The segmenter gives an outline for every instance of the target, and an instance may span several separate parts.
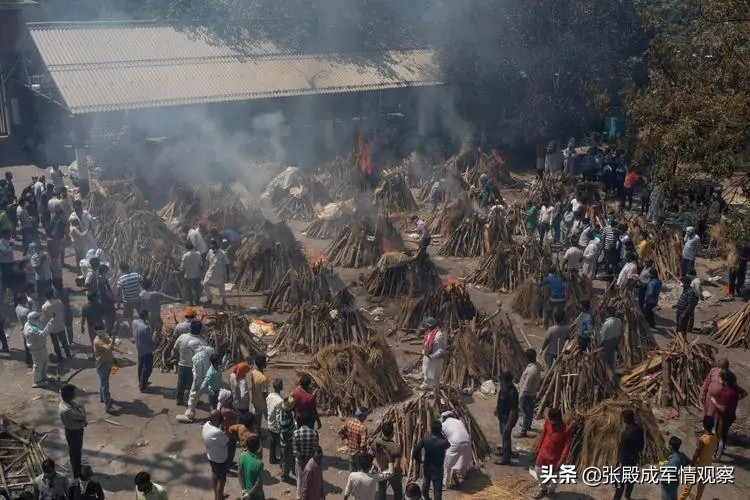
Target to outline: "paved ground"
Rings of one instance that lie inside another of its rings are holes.
[[[172,499],[211,499],[210,474],[201,439],[199,424],[177,424],[175,417],[182,409],[174,405],[173,394],[176,378],[173,373],[153,373],[153,394],[140,394],[136,386],[134,346],[129,340],[123,340],[117,358],[123,368],[111,379],[112,395],[123,412],[115,417],[107,416],[97,397],[98,380],[92,362],[86,360],[89,339],[77,337],[76,358],[60,367],[62,379],[69,378],[81,390],[81,396],[91,416],[84,440],[84,457],[93,468],[107,493],[107,499],[133,499],[133,476],[140,470],[149,470],[155,481],[167,486]],[[67,451],[56,411],[59,399],[54,390],[30,389],[31,374],[24,364],[20,333],[7,299],[2,310],[13,353],[0,356],[0,375],[4,388],[0,396],[0,411],[17,421],[31,425],[49,435],[45,441],[46,452],[62,466],[68,467]],[[750,456],[747,448],[737,444],[746,443],[748,403],[744,400],[740,405],[736,439],[729,446],[724,464],[735,467],[736,486],[709,486],[703,498],[747,498],[742,492],[750,489]],[[492,464],[490,460],[468,480],[462,492],[447,492],[446,499],[469,497],[493,483],[507,484],[529,476],[526,471],[533,458],[529,452],[533,439],[516,441],[520,454],[518,465],[503,467]],[[336,432],[342,421],[336,417],[323,418],[322,443],[326,456],[325,477],[330,498],[339,498],[347,476]],[[694,432],[700,419],[699,411],[682,409],[678,418],[664,421],[665,435],[677,435],[683,438],[685,451],[689,456],[693,452]],[[499,438],[496,424],[491,411],[495,399],[476,395],[465,399],[490,442],[497,443]],[[589,488],[582,485],[560,487],[560,498],[611,499],[612,487]],[[728,355],[742,385],[749,386],[750,356],[745,350],[719,350]],[[293,499],[293,488],[278,481],[278,469],[271,468],[265,479],[267,498]],[[447,259],[435,258],[444,275],[464,276],[476,263],[474,259]],[[471,288],[470,292],[477,306],[487,312],[495,311],[498,296],[504,304],[510,304],[511,296],[494,294]],[[709,319],[738,307],[740,302],[710,301],[701,305],[697,320]],[[534,347],[541,346],[542,327],[513,316],[515,328],[524,330]],[[386,307],[386,317],[392,317],[402,308],[399,300],[375,304],[357,293],[361,305],[369,310],[376,305]],[[277,370],[271,362],[269,376],[283,378],[287,389],[291,389],[295,378],[292,370]],[[646,499],[658,498],[658,486],[638,486],[633,498]],[[402,366],[414,361],[405,353],[397,338],[390,337],[391,342]],[[30,177],[33,168],[14,168],[18,185]],[[673,309],[660,310],[660,325],[672,326]],[[340,274],[345,283],[353,282],[363,270],[342,270]],[[300,239],[309,249],[321,249],[326,243],[307,239],[300,235]],[[226,492],[236,499],[240,489],[232,478]],[[78,296],[74,302],[77,316],[83,297]],[[290,223],[298,236],[304,224]],[[369,425],[373,426],[383,409],[373,414]],[[665,416],[665,409],[655,408],[657,416]],[[207,413],[204,405],[197,415],[204,418]],[[660,334],[656,337],[661,344],[667,341],[666,337]],[[68,272],[65,283],[72,286],[72,276]],[[80,321],[76,318],[75,327],[78,332]],[[379,326],[386,329],[388,319]],[[53,363],[51,369],[54,375],[57,366]],[[708,289],[717,294],[719,289]]]

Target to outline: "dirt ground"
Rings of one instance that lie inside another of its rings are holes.
[[[75,359],[59,365],[51,364],[52,376],[59,369],[61,376],[77,386],[90,416],[84,439],[84,458],[93,468],[109,499],[133,499],[133,477],[140,470],[149,470],[154,481],[167,487],[171,499],[211,499],[210,472],[201,437],[200,424],[180,424],[174,418],[185,409],[175,406],[173,393],[176,381],[175,373],[153,373],[151,394],[142,394],[137,390],[134,345],[127,339],[123,340],[116,355],[122,369],[110,379],[112,396],[122,411],[118,416],[107,416],[97,397],[98,381],[92,362],[87,360],[89,338],[80,336],[79,310],[85,298],[78,294],[74,299],[76,340]],[[0,412],[17,421],[49,433],[44,442],[46,453],[64,468],[68,467],[67,450],[57,411],[59,399],[55,390],[31,389],[31,371],[24,366],[21,334],[6,296],[2,310],[12,353],[0,355],[0,375],[4,388],[0,396]],[[529,451],[534,437],[514,441],[520,455],[512,466],[496,466],[489,458],[479,470],[472,473],[461,491],[445,492],[445,499],[472,498],[492,484],[521,485],[515,491],[528,491],[530,483],[527,470],[534,458]],[[748,403],[746,399],[740,403],[737,422],[723,464],[735,467],[735,485],[708,486],[703,498],[748,498],[740,492],[750,489],[750,454],[748,450]],[[347,477],[347,467],[336,433],[342,421],[339,417],[325,417],[321,432],[326,468],[324,475],[329,498],[339,498]],[[701,416],[696,408],[681,409],[675,418],[672,409],[654,408],[666,435],[678,435],[684,440],[683,451],[691,456]],[[504,295],[468,287],[476,306],[488,313],[494,312],[499,301],[510,314],[517,332],[523,331],[533,347],[541,347],[543,330],[531,321],[522,320],[508,310],[512,295]],[[492,412],[494,400],[477,393],[466,397],[466,402],[491,443],[499,443],[499,433]],[[695,324],[713,319],[739,307],[742,302],[714,300],[722,295],[718,287],[707,287],[715,298],[700,304]],[[386,308],[385,320],[375,324],[386,332],[404,305],[400,300],[372,301],[357,287],[353,287],[360,306],[369,311],[378,306]],[[579,484],[559,487],[559,499],[603,499],[612,497],[613,486],[591,488]],[[279,470],[270,466],[264,480],[266,497],[270,499],[293,499],[294,487],[278,482]],[[749,385],[750,353],[739,349],[727,350],[719,346],[719,353],[727,355],[743,386]],[[476,264],[476,259],[433,258],[442,275],[464,277]],[[415,349],[407,340],[394,335],[388,338],[403,368],[418,360],[403,351]],[[667,343],[667,329],[673,326],[674,309],[665,303],[658,313],[658,343]],[[326,247],[325,241],[307,239],[301,233],[306,224],[289,222],[303,245],[312,252]],[[268,371],[269,377],[282,377],[287,392],[293,388],[295,376],[292,370],[276,368],[272,359]],[[636,486],[633,499],[658,499],[659,486]],[[33,167],[15,167],[16,184],[21,187],[30,177]],[[345,284],[353,283],[367,269],[338,271]],[[229,478],[227,491],[231,498],[238,498],[239,489],[236,479]],[[707,279],[706,269],[719,267],[716,262],[701,263],[699,272]],[[383,412],[382,408],[374,411],[367,424],[373,428]],[[205,402],[199,407],[198,418],[205,418],[208,406]],[[67,286],[73,286],[73,275],[68,272],[65,277]],[[493,498],[524,498],[497,493]],[[539,429],[541,422],[535,422],[534,429]]]

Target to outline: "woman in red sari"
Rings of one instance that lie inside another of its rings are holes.
[[[736,375],[727,369],[720,372],[720,378],[723,388],[719,398],[711,396],[710,399],[715,408],[715,416],[717,424],[717,430],[718,442],[716,451],[713,459],[718,460],[723,455],[729,430],[736,418],[736,410],[739,400],[745,397],[748,394],[736,384]]]

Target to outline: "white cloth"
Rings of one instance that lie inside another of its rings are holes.
[[[238,379],[236,373],[230,373],[230,388],[232,392],[235,407],[239,410],[249,410],[250,406],[250,394],[245,376]]]
[[[567,249],[564,255],[563,260],[568,269],[578,271],[576,270],[580,270],[582,262],[584,257],[584,253],[578,246],[574,246]],[[588,250],[588,244],[587,247]]]
[[[229,262],[224,251],[221,249],[213,250],[213,249],[208,252],[207,258],[208,266],[203,282],[204,283],[212,286],[223,287],[226,283],[228,279],[227,272],[227,268]]]
[[[452,444],[457,443],[468,442],[472,441],[470,435],[465,425],[460,419],[453,417],[447,417],[442,423],[442,431],[447,440]]]
[[[541,208],[539,215],[539,224],[551,224],[553,215],[553,210],[554,210],[553,206],[549,206],[543,205]]]
[[[198,350],[198,346],[207,345],[206,341],[203,337],[189,333],[184,333],[178,337],[174,344],[180,355],[179,361],[176,363],[180,366],[184,366],[190,368],[193,366],[193,357]]]
[[[267,418],[267,424],[269,431],[276,432],[280,432],[280,423],[279,419],[281,407],[284,400],[282,396],[275,392],[270,392],[266,398]]]
[[[197,250],[193,249],[184,253],[181,260],[181,269],[186,280],[201,279],[202,265],[202,258],[201,253]]]
[[[615,339],[621,336],[623,327],[622,322],[619,318],[610,316],[606,319],[602,325],[600,331],[599,339],[600,343],[604,343],[606,341]]]
[[[616,286],[621,287],[627,283],[628,279],[632,276],[637,276],[637,265],[635,262],[631,262],[624,265],[617,278]]]
[[[82,210],[81,216],[79,216],[74,210],[69,217],[69,222],[78,221],[80,226],[81,231],[87,231],[93,228],[94,218],[86,210]]]
[[[198,228],[193,228],[188,231],[187,240],[193,245],[194,249],[198,251],[202,255],[207,253],[208,248]]]
[[[224,464],[228,459],[228,448],[229,440],[226,434],[220,428],[215,426],[209,422],[206,422],[202,428],[202,435],[208,458],[211,462]]]
[[[439,385],[443,367],[443,357],[446,346],[445,343],[445,337],[441,329],[437,331],[431,352],[423,357],[422,373],[424,378],[424,384],[437,388]]]
[[[344,496],[348,496],[355,500],[375,500],[378,492],[378,479],[375,474],[359,471],[359,472],[350,472],[343,494]]]
[[[445,455],[444,464],[444,470],[447,472],[451,470],[464,471],[468,470],[472,463],[472,451],[471,440],[455,443],[451,443]]]

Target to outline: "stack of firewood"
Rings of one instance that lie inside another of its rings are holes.
[[[382,181],[373,194],[373,199],[379,213],[386,216],[393,214],[405,212],[413,212],[417,210],[418,206],[405,180],[403,173],[399,172],[395,172],[388,175],[384,175]]]
[[[629,371],[621,380],[621,386],[630,396],[648,399],[661,406],[687,406],[704,407],[700,397],[700,391],[704,380],[715,363],[716,348],[707,344],[687,341],[682,335],[676,335],[672,342]]]
[[[474,212],[464,219],[443,244],[438,251],[439,255],[443,256],[464,257],[478,257],[487,253],[494,242],[490,236],[486,218],[480,217],[479,213]]]
[[[402,328],[406,330],[414,330],[420,327],[425,318],[434,317],[443,329],[458,328],[462,322],[470,320],[476,317],[477,311],[465,287],[455,278],[450,277],[446,280],[443,286],[434,288],[428,292],[415,303],[411,301],[406,301],[402,310],[400,323]]]
[[[449,202],[444,205],[436,212],[428,216],[425,220],[429,230],[432,235],[450,235],[460,225],[462,221],[472,213],[473,209],[470,200],[463,196],[461,196],[456,199]]]
[[[376,217],[374,221],[366,217],[343,228],[337,236],[324,251],[327,259],[332,265],[346,267],[359,267],[375,265],[384,253],[405,250],[404,245],[400,235],[386,218]]]
[[[266,297],[266,310],[273,311],[290,312],[303,305],[327,301],[331,298],[333,291],[330,280],[332,272],[319,261],[312,264],[309,272],[304,268],[300,271],[289,269],[283,279],[273,286]]]
[[[508,292],[512,291],[529,277],[538,275],[540,270],[548,269],[552,264],[551,256],[548,250],[542,247],[536,242],[521,244],[498,244],[480,260],[476,270],[467,277],[466,282],[486,287],[491,290]]]
[[[750,345],[750,301],[744,305],[744,306],[733,313],[717,321],[717,330],[712,337],[714,340],[727,347],[743,347],[747,349]]]
[[[389,297],[410,296],[420,292],[440,285],[441,281],[436,269],[426,252],[420,252],[415,256],[400,252],[391,252],[383,255],[363,284],[370,295],[376,297]]]

